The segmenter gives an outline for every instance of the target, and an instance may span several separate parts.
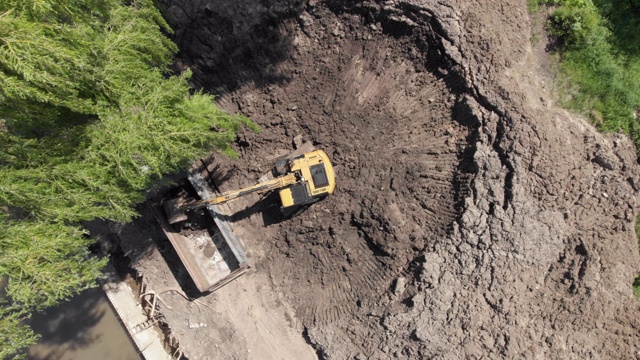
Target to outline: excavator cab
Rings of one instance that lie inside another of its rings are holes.
[[[292,173],[299,174],[301,180],[292,185],[279,190],[279,195],[281,203],[280,210],[285,217],[292,216],[309,205],[322,199],[328,195],[332,194],[335,188],[335,177],[333,169],[328,157],[322,150],[316,150],[288,160],[285,169],[280,168],[280,171],[285,170],[285,173]],[[273,171],[279,171],[277,163]]]

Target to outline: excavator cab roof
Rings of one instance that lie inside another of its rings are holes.
[[[289,172],[298,174],[304,180],[285,188],[279,190],[282,208],[290,208],[296,206],[300,206],[312,203],[330,194],[332,194],[335,188],[335,176],[333,168],[326,153],[321,150],[316,150],[296,157],[291,160],[290,165]]]
[[[309,180],[310,194],[314,196],[324,194],[328,195],[333,193],[335,186],[335,174],[331,163],[325,152],[321,150],[316,150],[296,157],[291,168],[291,172],[300,171],[304,179]]]

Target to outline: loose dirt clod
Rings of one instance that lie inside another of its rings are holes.
[[[243,113],[261,125],[263,132],[241,134],[248,146],[238,146],[240,160],[233,162],[216,156],[205,163],[225,175],[215,183],[223,190],[247,185],[269,169],[268,161],[287,153],[304,138],[326,151],[334,164],[338,186],[334,195],[290,221],[278,221],[268,199],[251,199],[232,204],[233,219],[255,262],[256,273],[224,287],[224,292],[199,298],[216,311],[196,310],[167,294],[163,300],[184,305],[165,315],[188,358],[226,358],[313,357],[277,332],[287,325],[313,347],[316,357],[329,359],[444,358],[631,358],[640,348],[640,307],[630,290],[640,263],[633,227],[637,209],[639,171],[632,142],[620,136],[602,136],[581,120],[549,105],[546,73],[537,68],[542,54],[529,44],[530,25],[525,5],[501,1],[256,1],[162,1],[181,51],[177,66],[194,70],[193,84],[220,95],[219,102],[227,111]],[[169,256],[132,249],[132,259],[151,259],[133,265],[151,281],[172,286],[189,280]],[[255,339],[243,338],[242,326],[253,326],[281,351],[247,352]],[[246,314],[237,313],[243,291],[261,294],[268,308],[249,303]],[[264,328],[254,320],[276,311],[288,319]],[[187,329],[188,320],[194,311],[201,311],[207,329]],[[139,225],[139,238],[150,239],[152,230]]]

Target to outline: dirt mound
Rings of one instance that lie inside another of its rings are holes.
[[[261,134],[242,133],[237,146],[242,158],[233,163],[217,158],[212,161],[229,180],[218,184],[223,190],[249,184],[268,169],[269,161],[291,150],[297,134],[327,152],[335,165],[338,187],[335,194],[289,222],[266,221],[272,209],[265,205],[243,209],[248,203],[235,204],[237,225],[243,229],[258,271],[268,273],[272,285],[295,311],[306,339],[321,358],[522,357],[631,357],[640,347],[640,307],[630,291],[640,260],[633,231],[639,173],[633,146],[627,138],[603,136],[566,113],[551,106],[529,42],[530,25],[524,4],[515,5],[502,1],[465,2],[409,1],[378,2],[372,1],[277,1],[267,4],[258,0],[182,2],[163,1],[181,51],[178,66],[194,69],[194,84],[220,95],[220,104],[229,111],[242,113],[263,126]]]

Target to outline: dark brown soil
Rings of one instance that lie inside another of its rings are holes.
[[[300,331],[320,359],[409,358],[632,358],[640,348],[640,307],[630,288],[640,263],[633,225],[637,209],[638,168],[632,143],[621,136],[602,136],[576,117],[551,106],[548,79],[530,45],[531,27],[525,5],[502,1],[470,2],[406,1],[207,1],[185,2],[163,1],[181,51],[176,67],[193,69],[193,85],[220,95],[219,104],[228,111],[248,116],[263,128],[258,135],[245,130],[239,137],[237,162],[215,155],[207,161],[225,178],[214,179],[222,191],[251,184],[267,171],[274,159],[293,150],[293,138],[299,135],[330,154],[338,183],[335,194],[292,220],[280,221],[273,205],[255,198],[234,204],[236,227],[240,229],[257,271],[269,275],[269,284],[295,312]],[[206,357],[207,351],[190,351],[187,343],[185,353],[190,359]],[[233,358],[261,356],[234,353]]]

